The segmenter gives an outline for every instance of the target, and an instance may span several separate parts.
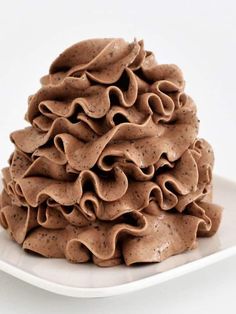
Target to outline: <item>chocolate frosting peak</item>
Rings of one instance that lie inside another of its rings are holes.
[[[91,260],[96,264],[102,266],[112,266],[124,262],[128,265],[139,262],[159,262],[168,257],[196,247],[197,236],[210,236],[217,231],[221,218],[221,207],[211,203],[213,155],[212,148],[205,140],[197,138],[198,130],[198,122],[194,101],[184,93],[184,81],[182,73],[176,65],[157,63],[153,53],[145,50],[143,41],[136,41],[129,43],[119,38],[105,38],[82,41],[65,50],[52,64],[48,74],[41,79],[42,86],[29,100],[26,118],[31,126],[11,133],[11,139],[15,146],[15,150],[9,161],[9,167],[3,169],[4,190],[1,195],[0,210],[0,223],[25,250],[35,252],[47,257],[64,257],[70,261],[79,263]]]

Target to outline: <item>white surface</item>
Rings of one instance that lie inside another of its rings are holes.
[[[235,146],[234,135],[236,131],[235,80],[236,30],[236,1],[160,1],[156,0],[150,1],[68,1],[22,1],[1,1],[0,18],[0,129],[1,133],[0,142],[1,151],[0,168],[4,166],[9,155],[13,149],[8,140],[8,135],[12,130],[23,127],[26,123],[21,119],[26,110],[26,98],[39,87],[39,77],[46,73],[50,63],[65,47],[79,40],[89,37],[122,36],[130,40],[134,37],[144,38],[146,47],[156,52],[158,61],[178,64],[183,70],[187,83],[186,90],[194,99],[198,105],[201,128],[200,134],[212,143],[216,156],[215,172],[233,179],[236,179]],[[168,313],[234,313],[236,306],[235,289],[236,281],[235,258],[187,276],[129,296],[100,300],[79,301],[56,296],[22,283],[1,273],[0,282],[0,313],[39,313],[43,309],[43,314],[55,312],[61,313],[122,313],[131,312]]]
[[[1,272],[0,273],[0,310],[1,314],[92,314],[172,314],[235,314],[235,288],[236,276],[235,272],[236,256],[180,278],[137,292],[121,296],[99,299],[78,299],[56,295],[34,287]]]
[[[69,264],[65,259],[47,259],[25,253],[18,245],[9,239],[4,230],[0,231],[0,245],[1,249],[0,260],[0,269],[16,277],[41,288],[60,294],[69,296],[85,298],[94,297],[105,297],[128,293],[165,282],[207,266],[236,254],[236,235],[235,231],[236,219],[236,213],[235,209],[236,199],[236,184],[216,176],[214,183],[215,202],[221,202],[225,210],[224,217],[219,232],[213,237],[199,239],[199,245],[197,249],[169,258],[161,263],[132,267],[121,266],[109,268],[100,268],[92,264]]]

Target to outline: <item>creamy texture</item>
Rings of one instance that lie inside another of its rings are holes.
[[[112,266],[124,262],[128,265],[139,262],[159,262],[170,256],[196,247],[198,236],[211,236],[217,231],[221,218],[221,207],[211,203],[213,155],[212,149],[206,141],[197,138],[198,124],[195,105],[191,98],[184,93],[184,80],[181,72],[177,66],[169,64],[159,65],[155,60],[153,53],[145,50],[142,41],[129,44],[122,39],[95,39],[81,42],[64,51],[51,65],[49,74],[41,78],[42,88],[30,97],[26,117],[31,126],[11,134],[11,139],[15,145],[15,150],[9,161],[9,167],[3,170],[4,189],[1,195],[0,214],[0,223],[25,250],[35,252],[47,257],[63,257],[73,262],[86,262],[91,260],[96,264],[102,266]]]

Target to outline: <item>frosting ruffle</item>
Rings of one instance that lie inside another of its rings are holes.
[[[41,79],[42,87],[29,100],[26,118],[31,126],[11,133],[11,139],[15,145],[15,150],[9,161],[9,167],[3,169],[4,188],[0,201],[0,223],[25,250],[37,253],[47,257],[63,257],[75,263],[91,261],[100,266],[113,266],[124,262],[128,265],[143,262],[159,262],[170,256],[196,247],[198,237],[212,236],[218,229],[221,219],[222,208],[212,203],[212,171],[214,158],[212,148],[205,140],[197,138],[198,130],[198,122],[194,101],[184,93],[184,80],[181,72],[177,66],[169,64],[158,65],[152,52],[144,50],[143,41],[135,41],[130,44],[122,39],[95,39],[81,42],[67,49],[52,63],[49,73]]]

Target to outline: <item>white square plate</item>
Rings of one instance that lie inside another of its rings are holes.
[[[0,228],[0,270],[10,274],[24,281],[36,286],[52,292],[64,295],[76,297],[104,297],[121,294],[141,289],[164,282],[214,263],[230,256],[236,254],[236,234],[235,230],[236,222],[236,183],[227,180],[219,177],[214,177],[214,201],[224,206],[223,219],[220,229],[216,235],[210,238],[203,238],[199,239],[199,245],[197,249],[186,253],[171,257],[159,264],[157,263],[148,265],[127,267],[123,265],[110,268],[101,268],[91,264],[72,264],[63,259],[48,259],[41,257],[31,255],[24,252],[17,244],[10,240],[6,232]]]

